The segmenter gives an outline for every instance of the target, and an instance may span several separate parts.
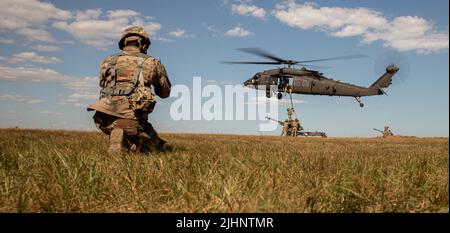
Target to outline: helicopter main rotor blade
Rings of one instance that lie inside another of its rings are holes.
[[[237,50],[255,55],[263,57],[280,62],[280,64],[282,63],[286,63],[287,61],[272,54],[259,48],[239,48]]]
[[[369,56],[362,54],[353,54],[355,55],[350,55],[334,57],[330,58],[318,59],[313,60],[297,61],[294,62],[298,63],[307,63],[320,61],[337,60],[347,59],[364,58]]]
[[[296,63],[296,65],[300,65],[308,68],[317,69],[330,69],[334,67],[328,66],[324,66],[312,65],[306,64]]]
[[[271,64],[278,65],[283,63],[280,62],[253,62],[237,61],[222,61],[222,63],[231,64]]]

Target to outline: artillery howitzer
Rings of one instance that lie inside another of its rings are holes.
[[[381,133],[383,138],[390,137],[394,136],[392,132],[387,128],[386,127],[384,131],[374,128],[373,130]]]
[[[282,126],[284,125],[284,122],[274,119],[270,117],[267,117],[266,115],[266,119],[276,122]]]
[[[373,130],[381,133],[384,134],[384,131],[374,128],[373,129]]]
[[[303,127],[302,126],[299,126],[298,130],[297,128],[297,136],[314,137],[314,136],[327,137],[326,133],[324,132],[307,132],[303,131]],[[266,117],[266,119],[276,122],[282,126],[284,126],[284,122],[282,121],[277,120],[270,117]],[[292,127],[288,127],[287,135],[289,136],[292,135]]]

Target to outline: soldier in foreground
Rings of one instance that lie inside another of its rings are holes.
[[[171,149],[164,140],[160,138],[152,126],[148,121],[148,115],[153,111],[156,101],[156,97],[152,94],[151,86],[153,86],[155,94],[162,98],[166,98],[170,95],[171,85],[164,66],[156,59],[147,55],[147,51],[151,43],[149,36],[142,27],[135,26],[125,29],[118,44],[122,51],[104,59],[100,66],[100,97],[97,102],[88,106],[87,111],[97,110],[94,116],[94,121],[97,127],[105,133],[109,135],[110,144],[108,150],[110,154],[117,154],[123,149],[128,149],[132,151],[138,151],[146,153],[156,149],[161,150]]]

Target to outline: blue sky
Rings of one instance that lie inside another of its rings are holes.
[[[384,70],[374,70],[377,57],[392,51],[402,55],[409,64],[409,74],[404,81],[385,90],[389,95],[361,98],[366,106],[361,109],[354,99],[342,97],[295,95],[296,111],[306,130],[327,132],[331,136],[345,136],[368,137],[377,135],[372,129],[390,125],[394,133],[419,136],[449,136],[448,0],[427,1],[252,1],[223,0],[213,1],[66,1],[0,0],[2,6],[0,14],[0,127],[51,128],[95,130],[91,114],[85,110],[86,105],[95,101],[98,92],[97,79],[99,62],[106,56],[118,51],[117,41],[124,27],[134,24],[142,25],[151,33],[152,44],[148,53],[159,58],[166,67],[173,85],[192,85],[193,76],[201,76],[204,84],[241,83],[258,72],[276,67],[263,65],[243,66],[221,64],[222,60],[260,60],[260,58],[239,52],[235,48],[260,47],[283,58],[304,60],[352,54],[367,54],[368,58],[353,60],[329,61],[316,64],[333,68],[321,70],[327,77],[368,87]],[[261,133],[257,131],[258,121],[174,121],[168,118],[170,106],[175,98],[161,99],[150,119],[156,129],[163,132],[197,132],[239,134],[279,134],[279,131]],[[279,107],[279,118],[286,118],[285,104]]]

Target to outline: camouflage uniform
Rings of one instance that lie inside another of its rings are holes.
[[[104,133],[110,135],[110,144],[109,153],[119,153],[123,146],[127,148],[144,152],[154,149],[161,149],[166,142],[160,138],[152,126],[148,121],[148,114],[152,112],[156,102],[156,97],[152,94],[151,86],[154,87],[155,94],[162,98],[166,98],[170,95],[171,85],[164,66],[156,59],[145,54],[150,44],[150,40],[148,34],[140,27],[135,27],[126,28],[119,43],[119,47],[122,51],[121,53],[109,56],[103,60],[100,66],[100,87],[102,88],[100,99],[95,103],[88,106],[88,111],[96,110],[94,118],[97,128],[101,129]],[[126,45],[130,41],[135,41],[139,45]]]
[[[287,111],[288,115],[288,119],[291,120],[292,116],[294,112],[295,111],[291,108],[288,108]]]
[[[285,120],[283,124],[283,128],[281,136],[292,136],[293,132],[292,131],[293,121],[292,117],[293,113],[294,112],[292,108],[287,108],[288,119]],[[291,129],[290,133],[289,134],[289,129]]]
[[[290,126],[290,124],[289,120],[285,120],[283,124],[283,127],[281,136],[288,136],[288,130]]]
[[[291,133],[292,137],[297,137],[297,131],[300,125],[299,121],[296,117],[296,119],[292,121],[292,129]]]

